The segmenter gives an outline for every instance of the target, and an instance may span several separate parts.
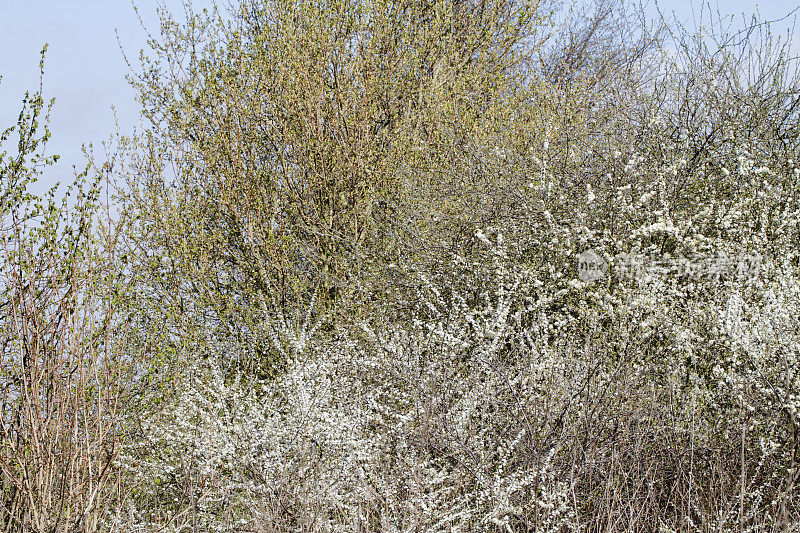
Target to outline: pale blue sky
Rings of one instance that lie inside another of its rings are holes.
[[[37,88],[39,51],[44,43],[50,43],[46,64],[45,95],[56,98],[51,124],[53,136],[48,152],[62,155],[60,163],[42,177],[38,192],[58,181],[71,182],[73,163],[82,163],[80,144],[92,142],[97,145],[115,129],[112,106],[116,106],[122,131],[129,132],[138,122],[133,93],[124,79],[127,69],[117,42],[116,29],[122,46],[131,59],[138,59],[138,51],[145,46],[146,35],[140,26],[129,0],[0,0],[0,99],[0,129],[12,124],[18,114],[23,92]],[[798,5],[798,0],[789,3],[780,1],[733,0],[718,3],[722,14],[738,14],[758,9],[766,19],[781,18]],[[683,20],[692,19],[692,3],[688,0],[678,0],[673,2],[662,2],[662,11],[667,15],[673,11]],[[150,28],[157,29],[156,0],[137,0],[140,15]],[[181,0],[166,0],[167,6],[176,13],[181,13]],[[197,9],[210,5],[211,0],[194,0],[193,4]]]
[[[116,107],[121,129],[129,133],[138,122],[138,112],[133,93],[125,80],[128,69],[120,49],[120,44],[135,66],[141,49],[145,47],[147,37],[138,20],[130,0],[0,0],[0,128],[5,128],[16,120],[24,92],[38,88],[39,53],[44,43],[49,43],[45,66],[44,95],[56,99],[51,118],[52,139],[47,152],[61,155],[61,161],[43,176],[35,190],[40,193],[57,181],[71,182],[73,175],[72,165],[84,162],[80,145],[91,142],[97,146],[115,130],[112,106]],[[158,28],[155,0],[136,0],[143,22],[156,33]],[[167,0],[166,5],[176,14],[183,13],[181,0]],[[208,7],[211,0],[195,0],[191,3],[197,8]]]

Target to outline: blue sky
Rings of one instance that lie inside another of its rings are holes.
[[[116,107],[122,132],[129,132],[138,122],[134,95],[124,79],[127,69],[119,44],[133,61],[138,58],[138,51],[145,46],[146,35],[139,23],[129,0],[0,0],[0,129],[11,125],[17,116],[24,91],[37,88],[39,51],[44,43],[49,43],[45,77],[45,95],[56,99],[51,122],[53,136],[48,152],[62,155],[61,161],[41,178],[36,192],[41,192],[57,181],[70,182],[73,176],[72,163],[82,163],[81,144],[90,142],[99,145],[115,128],[112,106]],[[781,18],[797,6],[798,2],[734,0],[718,4],[721,14],[751,13],[757,8],[765,19]],[[666,16],[673,12],[682,20],[692,20],[693,4],[688,0],[677,0],[673,2],[662,2],[662,11]],[[156,0],[137,0],[140,15],[147,27],[157,29]],[[169,10],[181,13],[181,0],[165,0]],[[198,9],[210,5],[211,0],[193,0],[192,4]],[[694,2],[694,12],[698,11],[699,2]]]
[[[68,184],[73,178],[73,162],[80,168],[83,161],[81,144],[93,143],[97,146],[115,130],[114,105],[122,132],[130,132],[138,122],[138,112],[133,93],[124,78],[129,69],[124,60],[120,45],[135,66],[141,49],[145,47],[147,36],[140,23],[129,0],[0,0],[0,129],[9,126],[16,120],[25,91],[38,89],[40,51],[44,43],[49,43],[45,67],[44,92],[46,97],[56,99],[51,118],[52,139],[47,152],[61,155],[61,161],[41,177],[35,192],[41,193],[58,181]],[[140,15],[145,25],[157,33],[156,0],[137,0]],[[170,0],[165,3],[172,12],[182,13],[181,0]],[[193,5],[200,8],[209,6],[212,2],[194,0]]]

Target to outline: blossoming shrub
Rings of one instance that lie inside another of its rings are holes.
[[[763,289],[760,303],[747,304],[737,293],[717,302],[698,300],[676,321],[674,289],[656,279],[619,297],[574,283],[568,288],[533,297],[536,280],[531,270],[514,270],[494,244],[472,272],[477,278],[495,277],[474,302],[429,280],[420,280],[413,320],[408,324],[374,323],[357,332],[341,330],[339,340],[308,342],[286,375],[258,390],[243,381],[228,383],[212,368],[191,368],[176,403],[142,424],[143,438],[122,455],[136,489],[117,524],[170,523],[177,528],[195,523],[202,527],[325,530],[530,530],[557,531],[610,526],[625,530],[684,529],[689,523],[703,530],[790,521],[797,505],[793,490],[796,375],[783,373],[794,368],[797,328],[797,285],[786,276]],[[701,356],[718,358],[709,376],[702,369]],[[569,318],[554,311],[554,304],[569,308]]]

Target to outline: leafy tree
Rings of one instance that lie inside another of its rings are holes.
[[[525,89],[525,65],[537,48],[538,32],[545,18],[534,3],[515,0],[485,2],[277,1],[245,2],[226,19],[215,11],[191,15],[183,25],[164,15],[161,40],[152,44],[153,57],[144,59],[142,73],[133,80],[151,127],[141,140],[145,152],[133,170],[126,202],[136,220],[134,234],[152,256],[139,255],[140,268],[153,270],[159,296],[220,338],[235,337],[253,354],[242,361],[266,376],[281,365],[280,355],[267,353],[272,321],[282,321],[315,304],[327,313],[353,315],[355,303],[381,291],[374,284],[385,272],[384,265],[409,255],[405,237],[417,229],[405,216],[431,207],[426,193],[436,186],[457,193],[457,178],[449,167],[474,143],[487,144],[492,134],[508,127],[516,91]]]

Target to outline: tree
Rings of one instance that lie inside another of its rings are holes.
[[[164,15],[161,42],[153,42],[154,57],[144,60],[142,74],[133,80],[151,127],[141,140],[145,152],[131,176],[128,204],[135,216],[139,242],[158,257],[153,261],[140,254],[141,268],[153,268],[163,298],[224,338],[234,335],[256,353],[248,362],[267,374],[280,365],[279,356],[266,354],[271,320],[281,320],[317,302],[323,311],[353,313],[347,302],[370,294],[370,284],[398,254],[410,225],[397,217],[428,206],[416,195],[442,183],[438,172],[456,160],[460,151],[504,127],[516,91],[524,86],[524,67],[536,49],[537,32],[545,20],[536,3],[516,0],[496,0],[479,2],[355,1],[309,2],[247,1],[226,20],[215,11],[191,15],[183,25]]]

